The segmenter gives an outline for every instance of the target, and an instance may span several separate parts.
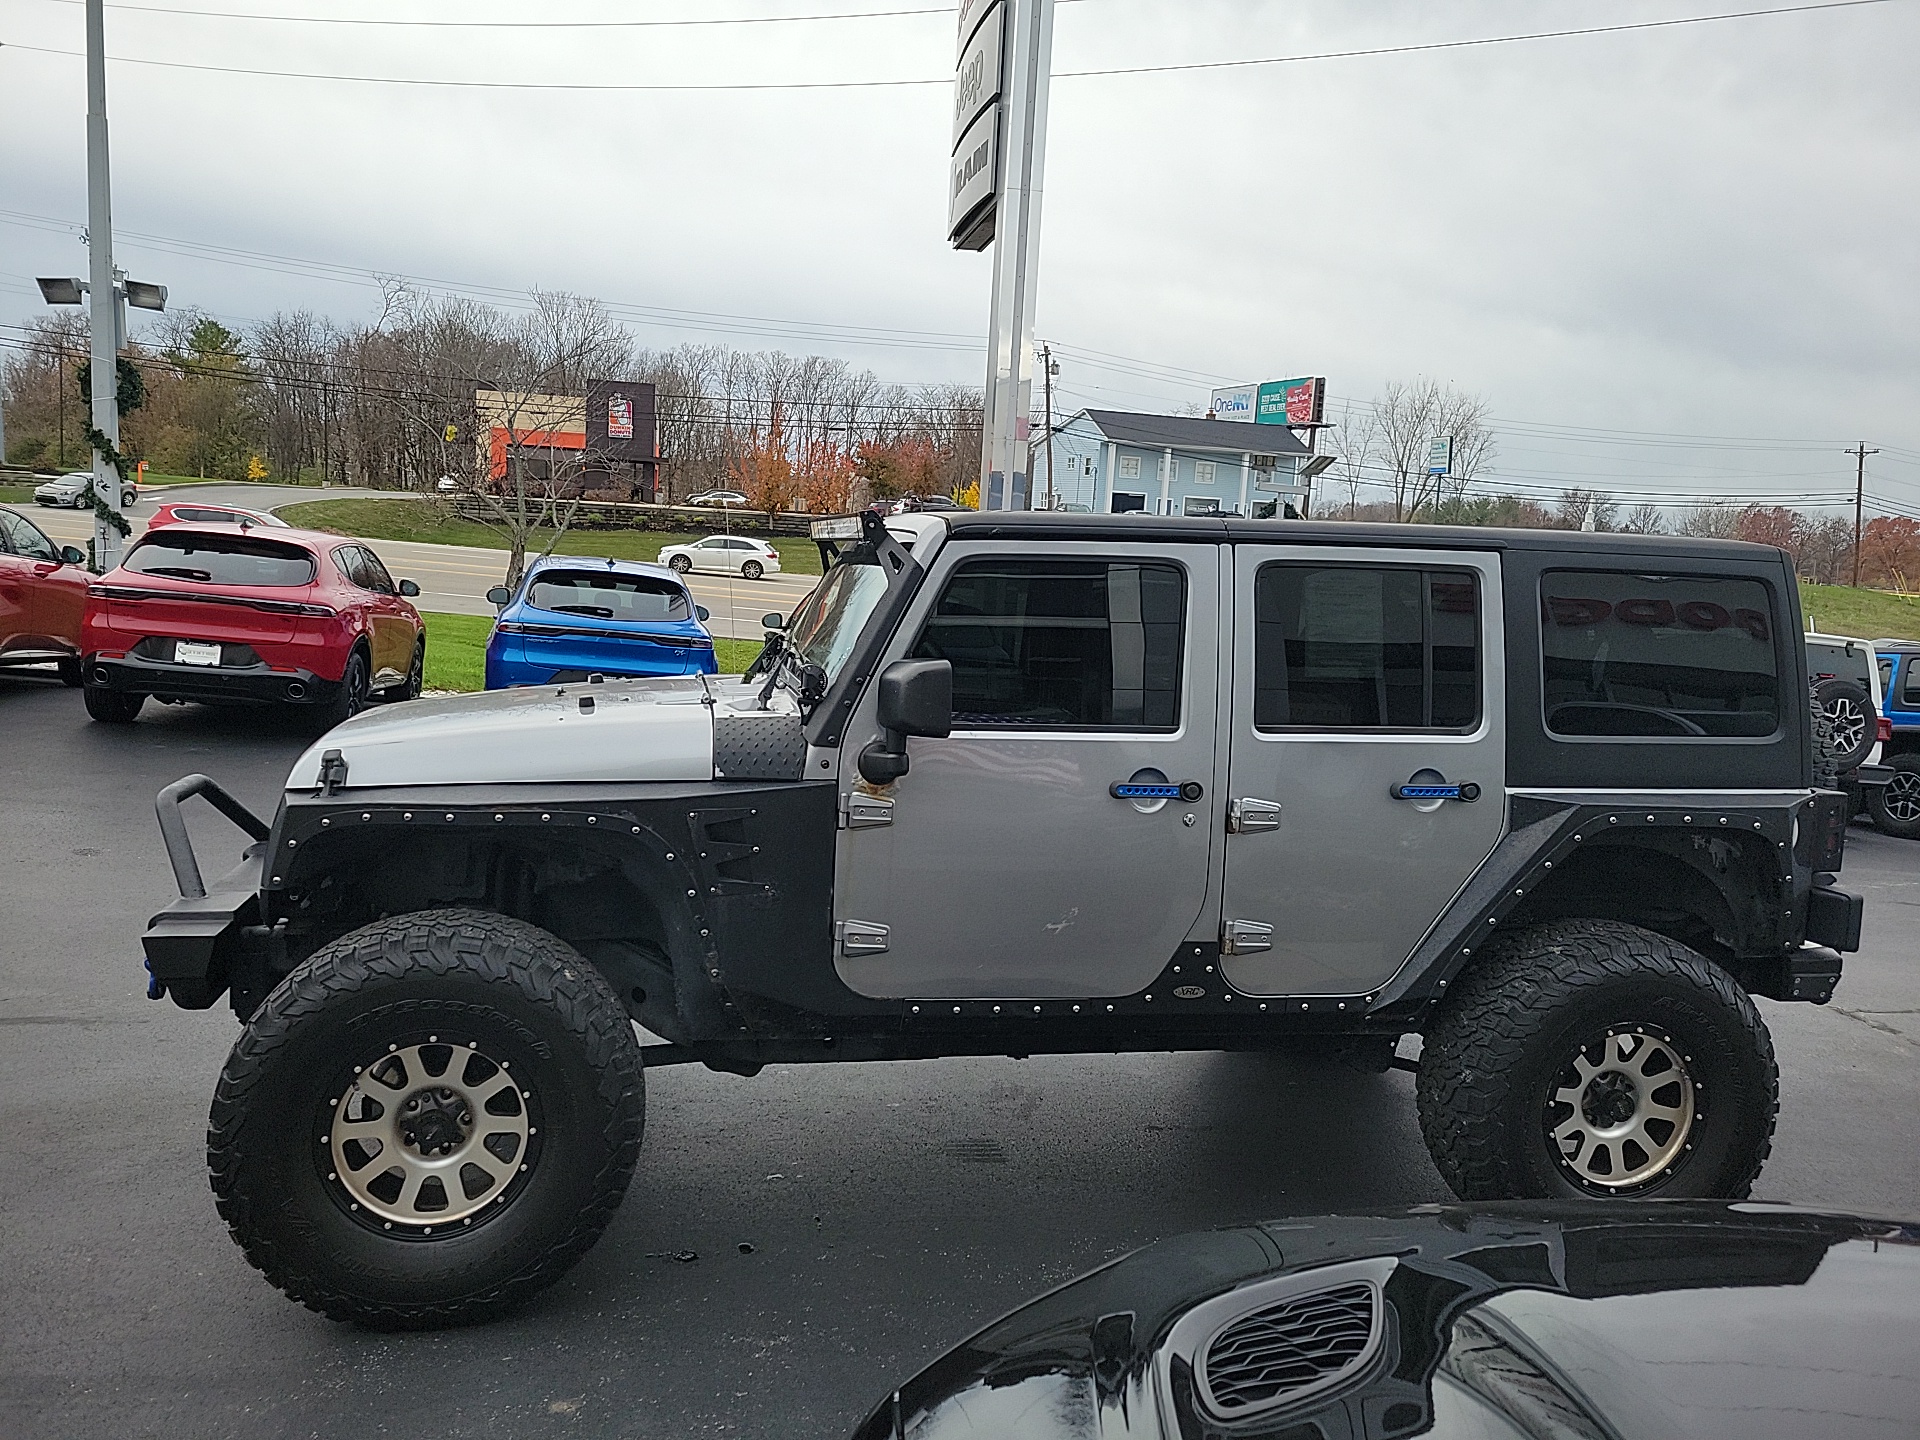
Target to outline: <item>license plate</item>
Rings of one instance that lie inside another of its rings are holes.
[[[181,664],[204,666],[218,666],[221,661],[221,645],[215,642],[195,642],[182,640],[175,642],[175,661]]]

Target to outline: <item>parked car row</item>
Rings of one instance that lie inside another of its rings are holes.
[[[340,536],[300,530],[258,513],[182,503],[166,506],[114,570],[95,578],[84,571],[85,555],[73,546],[58,547],[22,514],[0,508],[0,665],[56,663],[65,682],[82,687],[88,715],[105,723],[128,724],[148,701],[268,705],[302,710],[327,728],[357,713],[371,698],[406,699],[419,695],[424,677],[425,625],[410,600],[420,592],[411,580],[396,581],[369,547]]]

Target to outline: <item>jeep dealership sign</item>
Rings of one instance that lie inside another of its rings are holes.
[[[949,240],[958,248],[980,250],[992,241],[999,186],[999,123],[1004,81],[1003,49],[1007,7],[1003,0],[968,0],[961,5],[949,165]]]

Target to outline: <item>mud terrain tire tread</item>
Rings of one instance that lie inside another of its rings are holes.
[[[1715,1082],[1747,1087],[1744,1106],[1731,1097],[1717,1104],[1735,1104],[1734,1120],[1716,1127],[1718,1144],[1703,1136],[1699,1148],[1719,1153],[1697,1155],[1662,1198],[1689,1194],[1745,1199],[1770,1152],[1778,1107],[1778,1069],[1768,1031],[1751,998],[1725,970],[1675,940],[1621,921],[1563,918],[1497,938],[1461,979],[1427,1032],[1415,1089],[1421,1130],[1434,1163],[1451,1190],[1464,1201],[1568,1197],[1588,1194],[1553,1174],[1543,1136],[1528,1133],[1541,1114],[1524,1092],[1571,1013],[1608,991],[1689,996],[1720,1016],[1734,1073]],[[1644,1001],[1618,1001],[1628,1011],[1649,1008]],[[1540,1154],[1529,1164],[1528,1144],[1538,1144]]]
[[[564,942],[527,922],[490,912],[453,909],[417,912],[382,919],[333,942],[305,960],[269,995],[236,1042],[217,1085],[209,1116],[208,1163],[218,1210],[251,1263],[291,1298],[331,1318],[379,1329],[426,1329],[465,1324],[494,1317],[555,1281],[597,1242],[624,1196],[637,1161],[644,1121],[643,1061],[629,1018],[603,976]],[[386,1302],[345,1290],[331,1277],[298,1260],[245,1184],[247,1130],[260,1092],[300,1026],[315,1022],[342,999],[423,976],[477,980],[506,990],[520,1003],[556,1019],[596,1078],[593,1095],[604,1123],[596,1137],[600,1164],[569,1224],[515,1272],[480,1289],[436,1303]]]

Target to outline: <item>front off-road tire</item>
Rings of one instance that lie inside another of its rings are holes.
[[[1670,938],[1621,922],[1572,918],[1502,936],[1464,973],[1426,1034],[1416,1089],[1422,1133],[1442,1178],[1462,1200],[1630,1196],[1743,1198],[1769,1154],[1778,1101],[1778,1073],[1769,1034],[1750,997],[1723,969]]]
[[[629,1018],[603,978],[566,944],[530,924],[489,912],[439,909],[382,919],[326,946],[295,968],[248,1021],[218,1081],[209,1121],[209,1167],[219,1211],[252,1264],[287,1295],[332,1318],[388,1329],[449,1326],[491,1318],[555,1281],[596,1242],[625,1193],[636,1162],[643,1126],[643,1062]]]

